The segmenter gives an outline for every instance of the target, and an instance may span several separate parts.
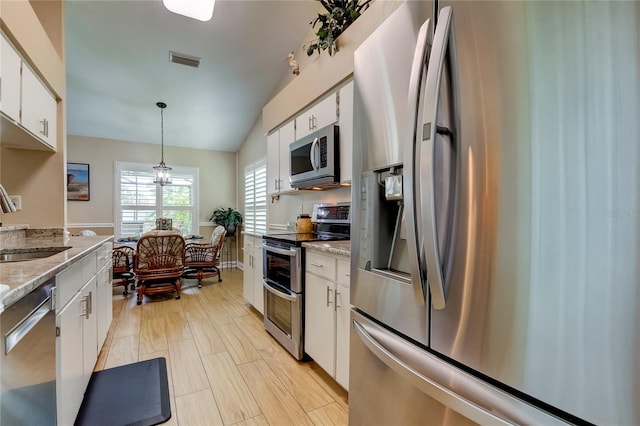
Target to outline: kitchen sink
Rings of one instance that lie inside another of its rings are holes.
[[[25,261],[46,258],[71,248],[71,247],[64,246],[62,247],[51,247],[34,249],[28,250],[24,249],[8,250],[0,250],[0,263]]]

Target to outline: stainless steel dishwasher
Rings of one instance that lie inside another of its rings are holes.
[[[53,307],[54,279],[43,284],[20,300],[7,308],[0,316],[0,326],[2,333],[2,359],[0,363],[0,425],[56,425],[56,384],[55,341],[56,337],[55,314]]]

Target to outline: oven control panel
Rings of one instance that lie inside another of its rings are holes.
[[[350,223],[351,219],[351,204],[347,202],[346,203],[326,204],[315,204],[312,213],[312,221],[319,223]]]

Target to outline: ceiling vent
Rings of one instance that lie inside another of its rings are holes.
[[[177,52],[171,51],[169,52],[170,58],[170,62],[184,65],[197,68],[200,66],[200,62],[201,58],[199,57],[193,56]]]

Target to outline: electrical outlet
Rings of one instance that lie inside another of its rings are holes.
[[[21,196],[19,195],[9,195],[10,198],[13,203],[18,211],[22,210],[21,203]]]

